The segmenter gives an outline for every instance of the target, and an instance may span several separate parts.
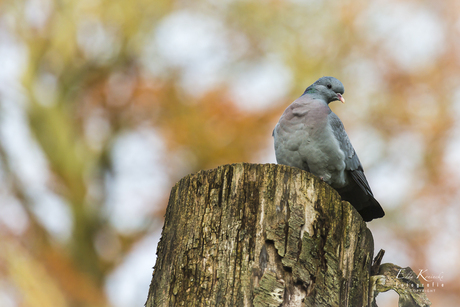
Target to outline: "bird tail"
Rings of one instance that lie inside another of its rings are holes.
[[[362,217],[364,221],[368,222],[372,220],[372,219],[379,218],[383,217],[385,214],[382,207],[381,206],[374,197],[370,196],[369,197],[369,201],[368,199],[367,205],[364,206],[364,208],[358,211]]]
[[[338,189],[337,190],[341,196],[342,200],[348,201],[359,212],[362,217],[364,221],[368,222],[376,218],[382,218],[385,214],[381,206],[378,201],[374,198],[372,193],[369,188],[364,188],[360,181],[355,180],[351,180],[350,184],[346,188]]]

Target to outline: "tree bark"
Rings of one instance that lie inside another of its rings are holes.
[[[357,211],[348,203],[343,201],[334,189],[311,174],[296,168],[281,165],[240,163],[228,165],[186,176],[173,187],[166,213],[162,237],[158,245],[157,258],[146,306],[354,306],[369,306],[375,294],[369,293],[371,265],[374,247],[372,235]]]

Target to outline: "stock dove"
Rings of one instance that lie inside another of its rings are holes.
[[[384,216],[384,211],[374,197],[363,171],[363,168],[344,128],[343,124],[336,114],[332,112],[328,105],[330,102],[338,100],[344,103],[344,86],[338,79],[331,77],[322,77],[306,89],[302,96],[297,99],[285,110],[273,132],[276,158],[278,163],[303,169],[317,176],[337,190],[343,199],[351,203],[361,215],[365,222]]]

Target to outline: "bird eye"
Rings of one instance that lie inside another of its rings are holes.
[[[327,88],[330,89],[331,89],[332,85],[331,84],[327,84]]]

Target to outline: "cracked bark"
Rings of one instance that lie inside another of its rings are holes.
[[[162,237],[158,246],[156,263],[146,306],[362,306],[368,306],[373,295],[369,293],[371,265],[373,254],[373,236],[355,209],[346,202],[342,202],[337,192],[328,185],[309,173],[292,167],[270,164],[265,165],[241,163],[228,165],[186,176],[173,187],[166,213]]]

